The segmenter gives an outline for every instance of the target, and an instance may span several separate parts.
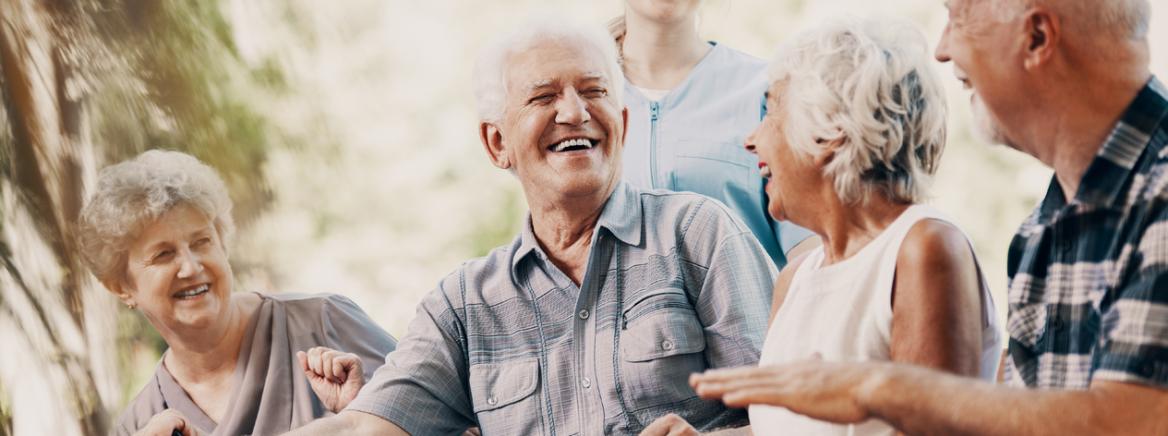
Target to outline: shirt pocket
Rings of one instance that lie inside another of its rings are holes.
[[[540,420],[538,395],[534,395],[539,385],[539,364],[536,358],[498,363],[471,365],[469,373],[469,379],[473,410],[484,434],[540,434]]]
[[[706,348],[704,330],[684,290],[677,288],[665,288],[648,292],[634,300],[624,312],[619,350],[621,358],[618,379],[627,406],[637,410],[667,404],[677,404],[696,395],[688,384],[688,375],[705,369],[705,359],[702,353]]]
[[[709,138],[685,139],[677,141],[674,156],[674,167],[669,177],[674,190],[695,192],[725,201],[726,189],[755,191],[761,188],[757,157],[744,150],[741,137],[713,139]]]

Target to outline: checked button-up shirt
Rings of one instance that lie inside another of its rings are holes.
[[[529,221],[515,242],[467,263],[446,278],[422,301],[405,337],[349,408],[381,416],[415,435],[460,433],[469,426],[480,425],[483,434],[529,435],[634,434],[660,416],[676,412],[700,430],[747,424],[745,412],[698,398],[688,384],[688,375],[708,368],[756,365],[765,333],[775,268],[753,234],[720,203],[697,194],[639,190],[621,182],[605,205],[594,233],[586,273],[579,287],[547,259],[534,236]]]
[[[1168,90],[1153,77],[1129,106],[1086,171],[1074,200],[1067,202],[1056,179],[1051,181],[1046,198],[1018,230],[1009,250],[1009,355],[1006,372],[1011,382],[1037,388],[1084,389],[1094,380],[1129,382],[1168,388]]]

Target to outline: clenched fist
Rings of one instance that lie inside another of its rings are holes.
[[[328,410],[337,413],[348,405],[355,397],[365,382],[362,361],[357,355],[334,350],[324,347],[313,347],[306,352],[302,351],[297,352],[297,358],[314,392]]]

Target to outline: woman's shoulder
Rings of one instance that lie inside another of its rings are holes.
[[[319,320],[327,320],[340,317],[341,318],[367,318],[365,312],[351,299],[342,295],[331,293],[317,293],[313,294],[301,293],[278,293],[274,294],[259,294],[262,299],[261,305],[269,305],[280,310],[272,313],[282,313],[291,321],[302,321],[297,324],[316,325]]]
[[[898,266],[909,267],[936,268],[948,265],[952,267],[963,265],[976,266],[976,259],[970,239],[954,222],[935,210],[920,210],[914,220],[908,223],[904,236],[899,248]]]

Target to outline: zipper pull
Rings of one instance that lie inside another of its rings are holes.
[[[653,103],[652,101],[650,106],[651,112],[651,121],[657,121],[659,116],[659,106],[658,102],[654,101]]]

